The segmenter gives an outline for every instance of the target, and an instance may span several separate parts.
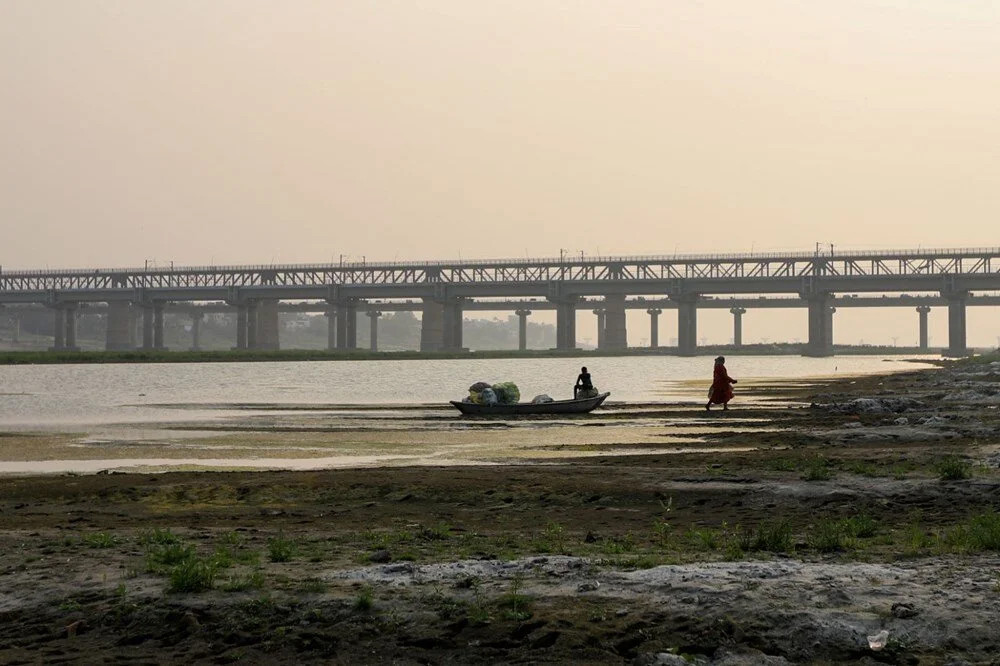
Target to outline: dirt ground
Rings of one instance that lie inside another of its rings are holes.
[[[1000,519],[995,512],[1000,503],[1000,362],[985,362],[781,390],[786,399],[709,415],[694,405],[662,405],[647,409],[655,423],[640,441],[560,442],[589,455],[464,466],[404,466],[316,471],[8,476],[0,481],[0,663],[595,663],[678,664],[891,663],[918,664],[1000,663]],[[713,419],[699,434],[677,438],[686,419]],[[28,445],[22,435],[6,434],[1,447]],[[665,446],[689,452],[663,454]]]

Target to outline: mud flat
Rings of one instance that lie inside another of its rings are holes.
[[[935,369],[773,389],[777,398],[723,414],[685,405],[645,406],[640,424],[591,428],[591,421],[548,429],[420,432],[418,447],[453,438],[456,447],[495,436],[500,443],[468,464],[401,464],[326,470],[10,475],[0,478],[0,662],[244,663],[633,663],[637,664],[880,663],[928,664],[997,663],[1000,611],[1000,360],[985,358]],[[406,445],[393,436],[295,429],[283,426],[225,435],[219,445],[365,450],[365,442],[396,454]],[[73,435],[0,436],[7,461],[27,445],[59,457],[76,448]]]

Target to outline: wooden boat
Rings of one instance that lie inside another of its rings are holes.
[[[449,401],[465,415],[491,416],[496,415],[533,415],[556,414],[579,414],[588,413],[603,403],[611,392],[605,392],[593,397],[587,398],[554,401],[545,403],[527,403],[484,405],[469,402]]]

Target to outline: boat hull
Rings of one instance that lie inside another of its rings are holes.
[[[487,405],[456,401],[449,402],[465,415],[491,416],[498,415],[536,415],[559,414],[579,414],[588,413],[603,403],[610,393],[606,392],[590,398],[556,401],[545,403],[526,403]]]

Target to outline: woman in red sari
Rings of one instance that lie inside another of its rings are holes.
[[[734,396],[731,384],[736,384],[737,380],[729,377],[724,364],[725,358],[720,356],[715,359],[713,381],[709,395],[709,400],[706,406],[706,410],[710,410],[711,404],[722,404],[724,410],[728,410],[728,403]]]

